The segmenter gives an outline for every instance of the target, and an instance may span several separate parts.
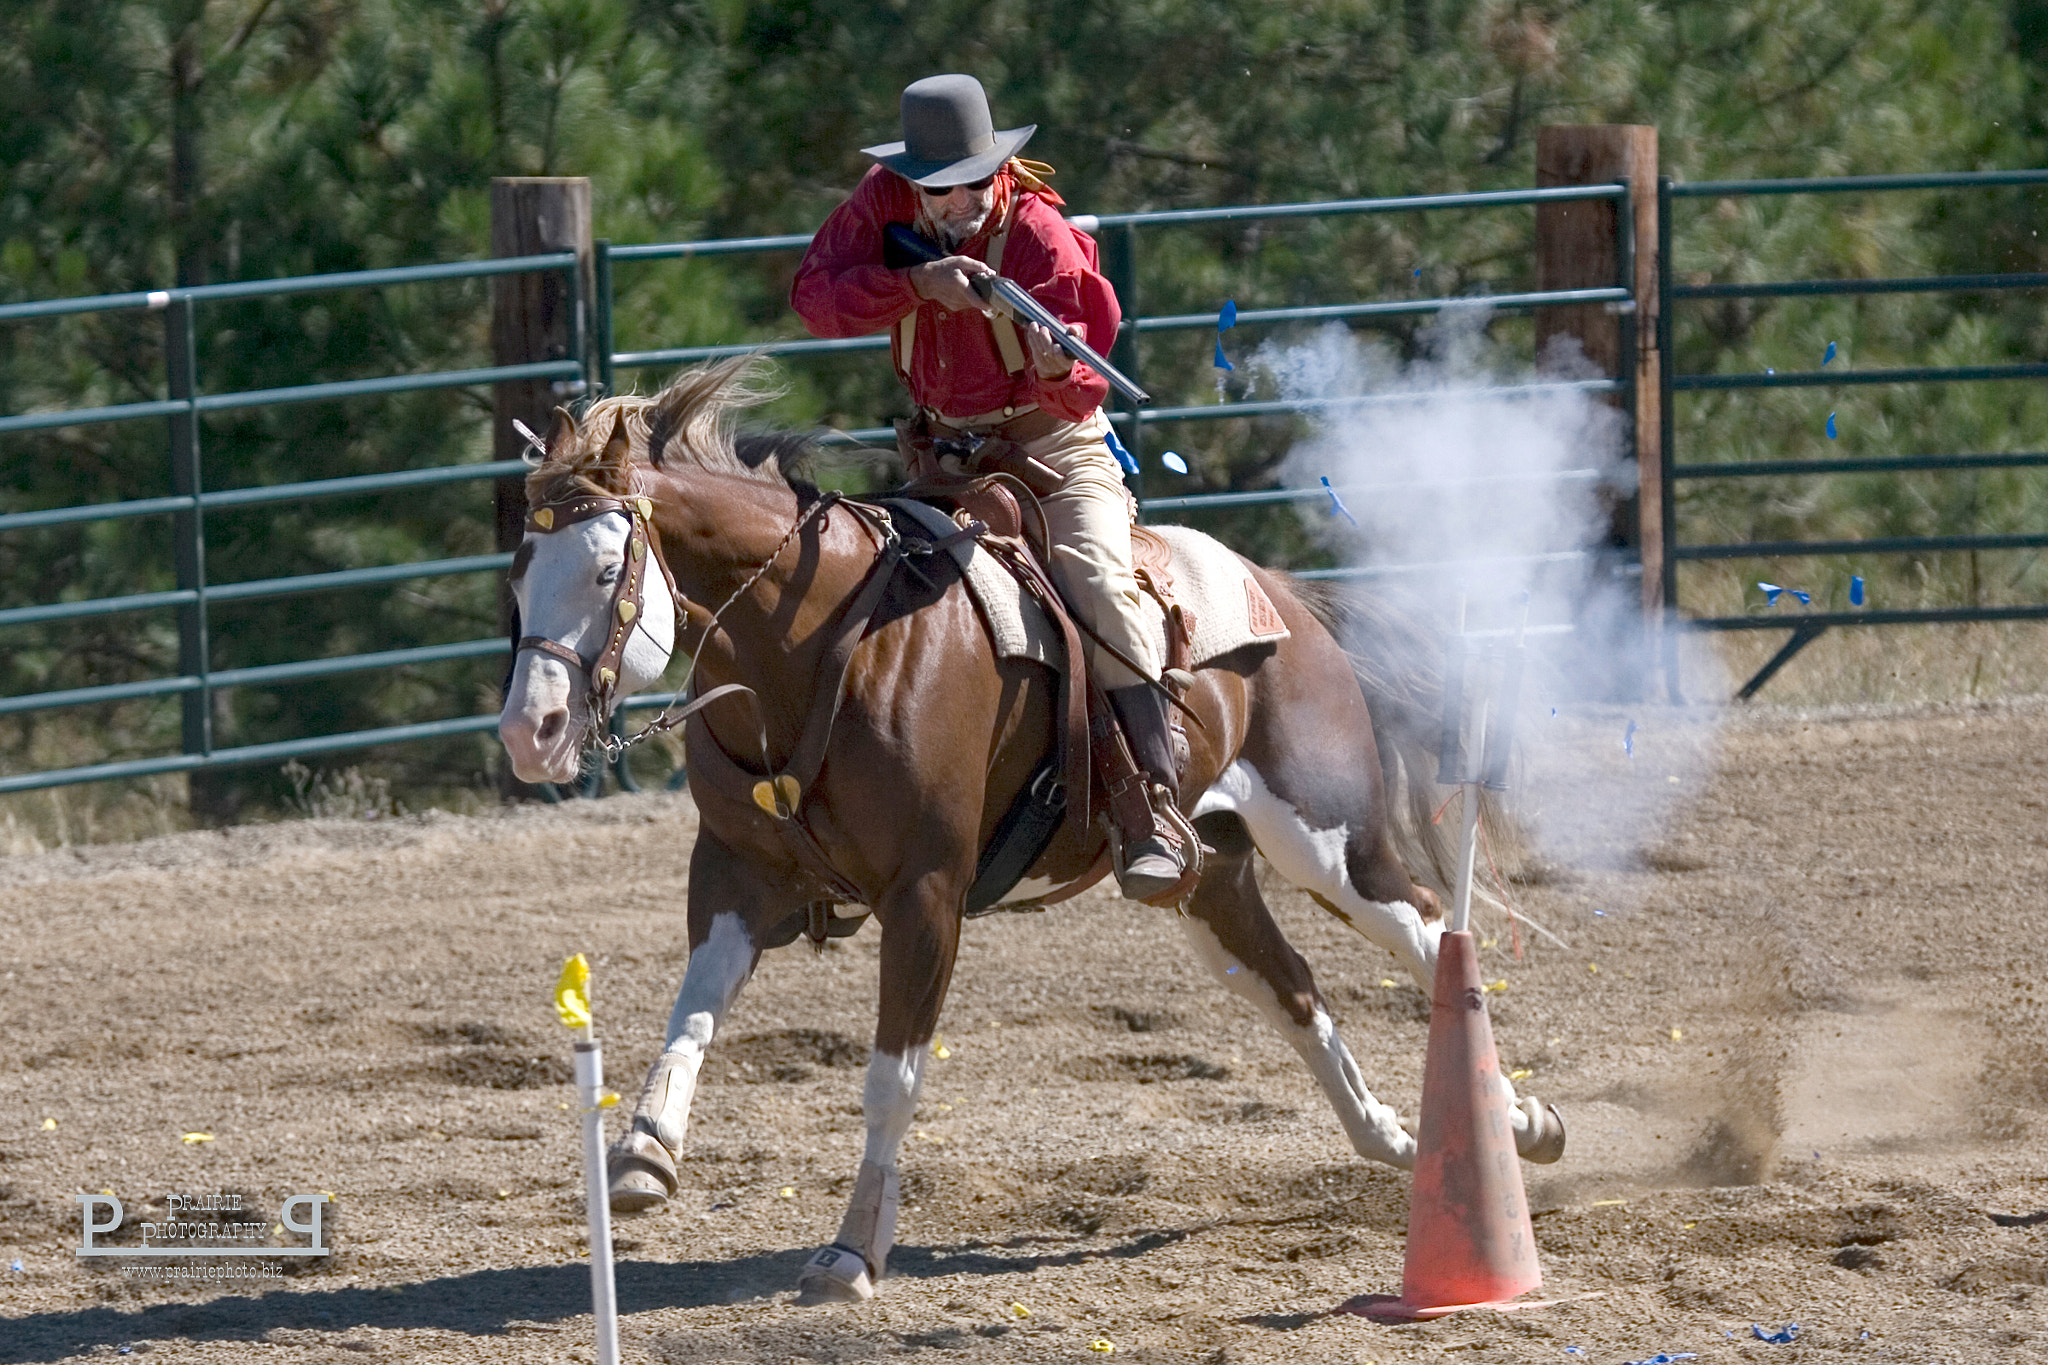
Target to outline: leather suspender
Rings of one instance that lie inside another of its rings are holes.
[[[994,313],[989,319],[997,348],[1008,373],[1015,374],[1022,372],[1028,363],[1025,349],[1015,323],[1008,315]],[[1014,218],[1014,203],[1011,216],[992,240],[986,261],[997,273],[1001,273],[1003,253]]]

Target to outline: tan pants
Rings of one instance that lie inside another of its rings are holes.
[[[1108,420],[1099,410],[1081,423],[1065,425],[1023,446],[1024,451],[1062,476],[1061,488],[1040,500],[1047,520],[1052,553],[1051,573],[1073,611],[1107,642],[1156,678],[1161,670],[1160,651],[1133,572],[1130,530],[1137,507],[1123,480],[1120,466],[1105,442]],[[1101,686],[1112,690],[1145,681],[1090,643],[1090,663]]]

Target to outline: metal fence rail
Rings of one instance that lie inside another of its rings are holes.
[[[0,792],[204,768],[235,766],[469,732],[481,727],[471,718],[300,739],[289,743],[215,748],[211,726],[212,693],[232,687],[273,685],[356,672],[502,653],[505,641],[479,641],[226,670],[209,667],[210,604],[289,597],[442,576],[502,571],[509,555],[476,556],[230,583],[209,582],[205,569],[206,510],[406,490],[464,481],[500,479],[524,472],[516,461],[447,467],[211,492],[203,489],[200,414],[542,378],[572,378],[584,372],[578,359],[369,378],[224,394],[201,393],[196,355],[196,308],[205,303],[559,270],[576,288],[574,252],[234,283],[0,306],[0,321],[21,322],[119,310],[146,310],[165,314],[166,399],[0,417],[0,434],[157,417],[169,418],[173,496],[0,515],[0,533],[162,514],[174,517],[176,589],[0,610],[0,628],[175,608],[179,624],[179,671],[172,677],[0,699],[0,715],[166,696],[181,698],[181,754],[0,777]]]
[[[2048,273],[1964,274],[1943,276],[1680,285],[1672,272],[1673,201],[1767,195],[1869,193],[2048,185],[2048,170],[2006,171],[1679,183],[1664,177],[1659,184],[1659,342],[1662,355],[1662,454],[1663,600],[1667,614],[1680,612],[1677,566],[1686,561],[2033,548],[2048,546],[2048,534],[1978,534],[1872,537],[1859,539],[1680,544],[1674,485],[1685,480],[2023,468],[2048,466],[2048,455],[2031,452],[1681,464],[1676,461],[1673,396],[1678,393],[1817,387],[1980,382],[2048,377],[2048,363],[2036,362],[1757,374],[1677,374],[1672,363],[1673,303],[1724,299],[1862,296],[1903,293],[1971,293],[2048,287]],[[1738,699],[1750,699],[1807,645],[1833,627],[2048,619],[2048,603],[1694,617],[1686,625],[1711,631],[1790,630],[1785,645],[1738,690]],[[1674,701],[1679,695],[1675,657],[1667,656],[1666,671]]]
[[[809,245],[810,234],[642,245],[596,244],[594,326],[586,335],[596,353],[540,363],[358,379],[234,393],[201,393],[196,357],[196,308],[209,302],[414,284],[546,270],[562,271],[575,298],[579,278],[572,252],[1,305],[0,322],[26,322],[122,309],[165,313],[166,397],[124,404],[0,416],[0,434],[153,418],[168,418],[173,495],[0,514],[0,533],[155,516],[173,517],[177,585],[174,589],[0,609],[0,629],[135,612],[176,610],[180,629],[179,665],[174,676],[0,698],[0,716],[175,695],[183,706],[182,753],[0,776],[0,793],[113,779],[262,763],[480,732],[495,725],[494,716],[469,716],[256,745],[216,747],[211,730],[212,694],[229,688],[273,686],[349,673],[503,655],[508,642],[497,638],[240,668],[209,666],[209,607],[216,603],[280,598],[440,576],[502,571],[510,555],[484,555],[229,583],[212,582],[204,572],[207,511],[521,477],[526,466],[506,461],[225,490],[203,488],[199,419],[202,414],[530,379],[594,376],[609,390],[615,371],[673,366],[750,352],[799,356],[886,349],[888,338],[808,339],[618,351],[611,340],[612,272],[614,264],[797,251]],[[1077,227],[1115,236],[1110,275],[1122,298],[1134,299],[1138,230],[1220,222],[1509,207],[1625,198],[1626,185],[1607,185],[1076,217]],[[1631,306],[1630,287],[1248,309],[1237,316],[1247,326],[1421,315],[1474,304],[1510,313],[1571,303]],[[1186,405],[1114,414],[1140,453],[1146,424],[1256,417],[1442,397],[1423,392],[1338,398]],[[1134,376],[1143,336],[1214,327],[1214,314],[1141,315],[1134,307],[1118,340],[1118,354]],[[1147,511],[1223,507],[1324,496],[1319,488],[1145,500]],[[1506,386],[1486,392],[1508,398],[1559,391],[1624,392],[1626,381],[1594,380]],[[891,441],[893,429],[881,426],[833,435],[838,441]],[[664,705],[666,697],[631,698],[631,709]],[[1331,570],[1309,576],[1349,576],[1358,571]],[[1631,215],[1617,214],[1626,235]]]

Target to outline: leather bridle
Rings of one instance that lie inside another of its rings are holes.
[[[571,498],[531,509],[524,520],[527,533],[547,534],[612,513],[626,514],[631,524],[624,561],[605,613],[604,646],[591,659],[552,637],[524,635],[515,642],[515,652],[532,649],[565,664],[584,677],[596,732],[607,729],[622,670],[622,659],[634,629],[644,623],[644,588],[649,560],[658,566],[670,590],[676,615],[678,641],[688,606],[656,544],[652,500],[644,495],[625,497],[585,492]]]
[[[710,704],[728,696],[744,695],[752,704],[761,767],[771,772],[765,714],[752,688],[735,682],[713,687],[678,709],[680,698],[688,691],[703,650],[694,655],[676,696],[651,723],[630,737],[610,734],[610,719],[621,672],[621,662],[633,628],[642,621],[645,565],[650,557],[658,564],[672,594],[676,619],[676,641],[679,645],[691,603],[681,591],[659,547],[650,498],[644,495],[618,496],[589,492],[532,509],[524,522],[527,532],[545,534],[617,511],[632,520],[625,563],[606,612],[607,643],[594,659],[588,659],[562,642],[543,636],[524,636],[515,641],[515,653],[531,648],[583,673],[591,719],[587,740],[602,747],[608,759],[615,759],[633,745],[680,726]],[[707,644],[725,612],[764,576],[791,540],[843,499],[839,492],[826,492],[798,517],[767,557],[710,616],[702,637]],[[793,778],[779,776],[756,784],[754,803],[780,820],[793,815],[799,790]]]

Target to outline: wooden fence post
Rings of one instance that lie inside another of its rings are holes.
[[[1629,412],[1637,471],[1636,494],[1616,508],[1612,543],[1638,550],[1642,566],[1641,601],[1647,625],[1661,618],[1665,547],[1662,522],[1661,355],[1658,349],[1658,143],[1656,127],[1635,125],[1580,125],[1541,128],[1537,139],[1536,184],[1543,187],[1628,181],[1629,199],[1562,202],[1537,206],[1537,289],[1546,291],[1614,286],[1623,271],[1618,216],[1624,201],[1633,221],[1633,279],[1637,309],[1632,317],[1598,304],[1536,309],[1536,351],[1540,358],[1556,336],[1574,337],[1597,370],[1615,378],[1634,377],[1633,402],[1618,400]]]
[[[497,258],[573,251],[578,255],[574,288],[562,271],[546,270],[492,277],[492,364],[502,366],[574,358],[588,363],[595,282],[590,181],[582,177],[493,178],[491,189],[491,254]],[[541,379],[498,383],[493,388],[492,456],[499,461],[518,459],[526,444],[511,425],[515,417],[545,435],[554,409],[577,393],[574,380]],[[517,549],[527,511],[523,483],[506,479],[496,485],[495,515],[496,547],[501,553]],[[500,629],[510,630],[512,603],[509,591],[500,591]]]

